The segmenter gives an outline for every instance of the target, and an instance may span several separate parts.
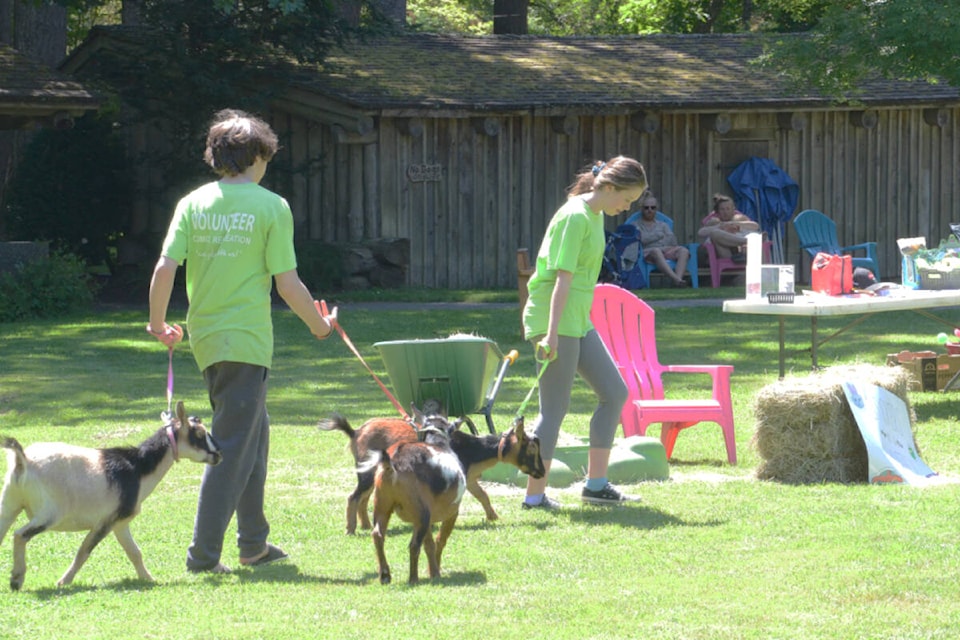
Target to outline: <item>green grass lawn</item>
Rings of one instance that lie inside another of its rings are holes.
[[[9,533],[0,548],[0,638],[88,638],[694,638],[698,639],[839,638],[955,638],[960,625],[957,591],[960,483],[930,488],[828,484],[793,486],[753,479],[759,457],[751,448],[754,395],[777,377],[776,324],[772,319],[724,315],[718,306],[661,307],[657,314],[660,357],[664,363],[733,363],[738,466],[727,466],[720,428],[709,424],[685,430],[677,440],[669,481],[626,486],[642,503],[613,509],[580,506],[578,487],[550,491],[565,509],[553,514],[521,510],[522,489],[488,484],[500,521],[485,522],[479,503],[467,495],[443,559],[444,577],[410,588],[405,584],[410,527],[394,517],[386,543],[395,583],[382,587],[376,578],[374,549],[368,534],[345,536],[345,501],[355,481],[345,436],[317,430],[316,421],[337,410],[358,427],[365,419],[397,413],[365,368],[338,337],[318,343],[289,311],[276,311],[276,350],[269,404],[273,427],[268,503],[272,540],[292,554],[288,563],[216,577],[186,573],[183,556],[190,539],[201,468],[190,462],[178,463],[149,499],[131,528],[157,583],[141,583],[113,537],[100,544],[69,589],[54,588],[83,538],[79,533],[43,533],[27,546],[28,573],[21,593],[6,590],[13,541]],[[27,443],[51,439],[92,446],[138,443],[160,426],[159,414],[166,406],[167,351],[144,333],[146,310],[116,309],[71,320],[0,324],[0,433]],[[519,313],[514,307],[388,310],[366,307],[359,296],[340,296],[340,322],[372,368],[389,384],[374,343],[383,340],[444,337],[455,332],[477,333],[521,354],[497,396],[493,417],[501,430],[507,428],[533,381],[531,350],[519,337]],[[821,349],[821,364],[884,363],[887,352],[935,347],[940,325],[906,312],[879,314]],[[956,394],[919,393],[910,396],[917,415],[917,440],[926,462],[942,475],[960,477]],[[205,389],[187,346],[175,351],[175,397],[209,421]],[[564,431],[586,435],[593,394],[578,383]],[[798,347],[810,338],[807,320],[788,321],[787,341]],[[702,381],[676,380],[669,397],[693,397],[703,392]],[[514,292],[476,292],[457,297],[473,301],[515,302]],[[644,298],[701,297],[714,292],[654,291]],[[236,567],[235,530],[228,531],[223,562]],[[791,358],[789,375],[808,376],[809,359]],[[536,399],[526,411],[528,424],[536,414]],[[956,310],[943,310],[942,317],[960,321]],[[367,301],[398,297],[367,294]],[[422,303],[438,296],[411,295]]]

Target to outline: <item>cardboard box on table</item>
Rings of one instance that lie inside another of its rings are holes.
[[[916,391],[939,391],[944,389],[947,384],[960,369],[960,355],[956,356],[944,354],[938,355],[932,351],[924,352],[909,352],[905,351],[895,354],[887,354],[887,365],[904,367],[910,372],[913,380],[909,390]]]

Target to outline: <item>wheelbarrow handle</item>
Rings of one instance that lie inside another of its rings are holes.
[[[497,394],[508,369],[518,359],[519,355],[518,350],[514,349],[506,354],[502,359],[500,368],[494,383],[491,387],[483,406],[480,411],[485,417],[490,433],[495,435],[496,431],[492,418],[492,407]]]

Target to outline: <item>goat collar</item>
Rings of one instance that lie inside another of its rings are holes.
[[[501,436],[498,445],[498,462],[503,462],[503,457],[505,450],[507,441],[509,437],[509,432],[504,432]]]
[[[177,462],[179,461],[179,457],[178,446],[175,431],[173,425],[168,425],[165,431],[170,444],[173,456],[174,461]]]

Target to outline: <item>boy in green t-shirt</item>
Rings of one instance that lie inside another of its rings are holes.
[[[280,548],[268,543],[269,526],[263,509],[269,442],[269,419],[266,409],[267,382],[273,354],[271,289],[274,282],[281,297],[319,340],[329,337],[336,323],[336,307],[328,314],[324,303],[315,301],[297,274],[293,240],[293,214],[284,198],[258,185],[278,147],[278,138],[266,122],[241,111],[224,109],[216,114],[208,134],[204,159],[221,178],[198,188],[179,201],[150,284],[150,320],[147,331],[170,348],[184,336],[180,326],[164,322],[178,266],[186,261],[187,319],[191,348],[206,383],[213,413],[211,431],[221,445],[224,462],[214,467],[206,466],[201,485],[193,539],[187,553],[187,566],[190,571],[230,572],[220,560],[226,528],[236,512],[240,565],[249,566],[263,564],[288,557]]]

